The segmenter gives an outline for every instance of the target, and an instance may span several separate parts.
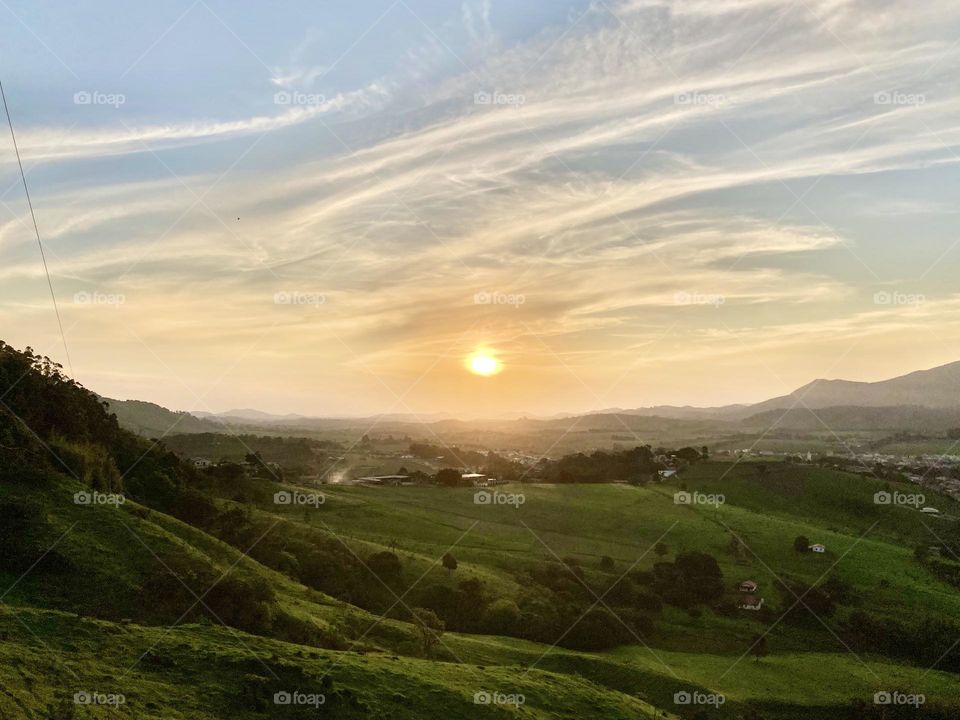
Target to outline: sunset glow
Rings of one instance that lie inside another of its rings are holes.
[[[472,373],[483,376],[491,376],[499,373],[502,369],[502,363],[492,356],[483,352],[478,352],[469,358],[468,367]]]

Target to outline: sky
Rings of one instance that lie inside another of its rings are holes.
[[[0,340],[53,357],[86,386],[107,397],[149,400],[174,409],[214,412],[243,407],[309,415],[446,412],[469,418],[515,412],[541,415],[666,404],[707,406],[760,400],[788,392],[820,376],[874,381],[960,359],[959,115],[960,6],[946,0],[595,0],[364,0],[360,2],[177,0],[154,3],[0,0],[1,71],[70,356],[65,352],[9,135],[0,138]],[[469,372],[477,353],[497,362],[492,376]]]

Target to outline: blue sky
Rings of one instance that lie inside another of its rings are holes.
[[[105,395],[146,399],[183,409],[219,410],[240,406],[306,413],[567,411],[670,403],[703,405],[755,400],[791,390],[819,376],[877,379],[960,358],[957,227],[960,10],[948,2],[621,0],[516,3],[499,0],[236,3],[203,0],[154,4],[7,2],[0,5],[3,75],[78,379]],[[3,339],[65,359],[8,139],[0,171],[0,321]],[[492,379],[470,376],[463,361],[480,348],[499,357],[505,370]]]

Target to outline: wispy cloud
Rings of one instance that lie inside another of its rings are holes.
[[[815,0],[794,4],[746,0],[599,3],[510,45],[494,29],[495,5],[473,1],[460,4],[458,22],[479,50],[466,67],[450,55],[459,47],[420,28],[393,75],[313,104],[230,121],[195,120],[62,130],[32,127],[21,133],[27,158],[69,168],[111,157],[143,163],[144,145],[161,154],[202,143],[210,150],[203,165],[176,164],[189,186],[206,187],[218,177],[209,158],[238,137],[266,135],[269,152],[220,180],[201,205],[177,219],[195,200],[174,178],[45,193],[44,225],[67,289],[77,291],[87,279],[131,298],[114,316],[84,308],[79,331],[107,336],[122,323],[136,322],[148,342],[164,345],[170,332],[205,358],[188,369],[199,377],[249,334],[271,332],[271,353],[250,356],[250,377],[264,374],[280,356],[294,358],[277,392],[286,398],[320,366],[336,375],[345,395],[373,410],[382,399],[367,387],[366,366],[397,379],[414,378],[425,355],[466,352],[474,342],[495,345],[522,371],[500,375],[496,400],[542,402],[519,387],[543,367],[544,341],[598,385],[622,375],[631,354],[642,352],[646,380],[631,380],[619,405],[648,404],[655,393],[687,393],[661,401],[696,402],[698,393],[718,402],[741,399],[732,384],[717,392],[717,375],[692,370],[704,358],[775,363],[792,380],[811,370],[795,356],[799,346],[824,357],[846,339],[865,339],[863,353],[886,345],[892,328],[910,335],[930,325],[960,341],[956,298],[933,288],[927,306],[877,308],[871,295],[883,282],[921,276],[936,259],[956,269],[942,219],[955,211],[942,183],[930,181],[928,198],[905,197],[920,178],[956,169],[960,136],[954,120],[960,104],[951,73],[960,52],[949,37],[960,25],[957,9],[941,1],[869,4],[861,0]],[[268,78],[273,90],[314,90],[326,68],[309,60],[319,36],[309,32]],[[2,271],[4,281],[22,284],[38,277],[17,217],[0,224],[0,248],[17,249]],[[869,221],[879,217],[908,223],[936,249],[893,259],[895,240]],[[442,409],[460,365],[443,363],[421,386],[423,407]],[[324,307],[277,307],[273,293],[289,289],[325,295]],[[481,291],[525,296],[523,305],[503,307],[475,302]],[[685,387],[667,377],[678,364],[689,374]],[[545,401],[566,406],[588,402],[578,396]],[[436,78],[442,56],[456,69]],[[111,351],[113,365],[136,362]],[[248,403],[269,405],[251,389]],[[224,169],[237,154],[223,150]],[[89,362],[108,353],[90,349]]]

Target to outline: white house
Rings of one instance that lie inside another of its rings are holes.
[[[930,506],[926,506],[919,510],[923,513],[934,515],[939,514],[940,511],[936,508]]]
[[[664,480],[672,477],[676,475],[676,470],[670,469],[665,470],[659,470],[658,475],[660,480]]]
[[[826,548],[823,544],[817,543],[810,546],[809,550],[816,553],[825,553]]]
[[[193,459],[193,464],[195,468],[200,469],[204,469],[210,467],[212,463],[209,459],[197,457]]]

